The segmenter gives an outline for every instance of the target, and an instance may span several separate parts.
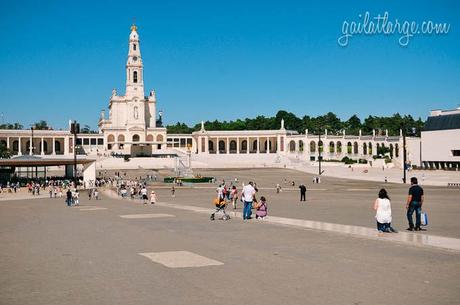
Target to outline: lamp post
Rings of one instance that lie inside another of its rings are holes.
[[[29,149],[29,155],[33,155],[33,148],[34,150],[33,143],[33,133],[34,129],[32,125],[31,128],[31,141]]]
[[[79,133],[80,129],[80,125],[74,120],[71,124],[71,133],[72,133],[74,137],[73,144],[74,164],[74,185],[76,189],[77,187],[77,159],[76,150],[77,146],[76,143],[77,137],[77,133]]]
[[[402,129],[403,141],[403,183],[406,184],[406,167],[407,159],[406,142],[406,132],[405,127],[404,125]]]
[[[318,173],[319,177],[322,173],[321,166],[322,157],[321,154],[321,127],[319,130],[319,136],[318,134],[319,139],[318,144],[318,158],[319,164]]]
[[[407,127],[404,125],[402,125],[401,130],[402,128],[403,144],[403,183],[405,184],[407,180],[406,172],[407,170],[407,150],[406,145]],[[417,134],[417,130],[414,126],[410,129],[411,135],[416,136]]]

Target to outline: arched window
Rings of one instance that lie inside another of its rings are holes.
[[[215,151],[214,150],[214,142],[210,140],[208,142],[208,150],[211,152]]]
[[[243,151],[247,151],[247,141],[245,140],[242,141],[241,150]]]
[[[358,154],[358,143],[356,142],[354,142],[353,147],[353,152],[354,154]]]
[[[138,111],[138,106],[134,106],[134,110],[133,113],[134,119],[135,119],[137,120],[139,116]]]
[[[14,140],[16,141],[13,141],[13,146],[12,144],[13,150],[13,152],[18,152],[19,150],[19,144],[18,140]]]
[[[393,146],[391,143],[389,147],[390,149],[390,158],[393,158],[394,153]]]
[[[310,144],[310,152],[312,153],[316,152],[316,143],[313,141],[311,141]]]
[[[372,155],[372,144],[373,143],[369,142],[368,147],[368,154],[371,155]]]
[[[115,140],[115,139],[114,135],[110,134],[109,133],[107,140],[107,142],[114,142]]]
[[[337,143],[337,153],[342,153],[342,144],[339,140]]]
[[[350,154],[352,153],[352,144],[353,143],[349,142],[347,144],[347,153]]]
[[[138,76],[137,71],[134,71],[133,74],[133,82],[136,83],[137,83],[138,79]]]
[[[304,142],[301,140],[300,139],[298,146],[299,144],[299,152],[303,152],[304,150]]]
[[[55,151],[56,153],[60,153],[61,151],[61,145],[60,141],[56,140],[55,141]]]
[[[335,145],[333,141],[332,140],[329,144],[329,151],[330,153],[334,153],[335,151]]]
[[[120,134],[119,136],[118,134],[118,141],[119,143],[123,143],[125,140],[125,139],[124,135]]]
[[[219,150],[220,153],[225,152],[226,148],[225,142],[222,140],[220,140],[218,144]]]
[[[133,50],[136,51],[137,47],[137,45],[135,44],[133,44]]]
[[[266,153],[268,151],[271,150],[272,146],[270,141],[265,140],[264,143],[264,147]]]
[[[397,144],[395,144],[395,157],[398,158],[399,156],[399,145]]]
[[[318,144],[318,148],[319,152],[323,152],[323,141],[319,141]]]
[[[43,141],[43,150],[41,146],[41,142],[40,145],[40,147],[41,151],[42,149],[45,154],[46,153],[48,152],[48,145],[47,141]]]
[[[366,155],[367,155],[367,144],[365,143],[363,143],[363,154]]]
[[[132,136],[132,142],[139,142],[140,140],[140,136],[136,134]]]
[[[233,141],[230,141],[230,151],[232,152],[236,152],[237,148],[237,144],[235,140],[231,140]]]
[[[157,135],[157,142],[163,142],[163,136],[161,135]]]
[[[257,140],[255,140],[253,141],[252,150],[256,152],[257,152],[258,148],[257,146],[258,144]]]
[[[296,148],[296,145],[294,140],[291,140],[289,143],[289,151],[291,152],[295,152]]]
[[[149,134],[148,136],[147,134],[146,141],[153,142],[154,137],[152,136],[154,135]]]

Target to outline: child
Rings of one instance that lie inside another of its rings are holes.
[[[77,190],[75,190],[74,197],[74,204],[75,206],[79,206],[79,191]]]
[[[99,194],[98,189],[94,189],[94,196],[95,200],[99,200]]]
[[[263,195],[260,199],[260,203],[257,203],[256,206],[256,219],[265,219],[263,218],[267,216],[268,209],[267,206],[266,199]]]
[[[215,216],[218,212],[222,212],[223,214],[222,220],[226,220],[230,219],[230,216],[226,213],[225,209],[226,205],[227,204],[225,200],[221,198],[215,198],[213,202],[216,208],[214,212],[211,214],[210,219],[211,220],[215,220]]]
[[[154,190],[152,190],[151,193],[150,198],[150,202],[151,204],[155,204],[156,202],[156,194]]]

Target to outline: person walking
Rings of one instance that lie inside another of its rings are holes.
[[[155,204],[156,202],[156,194],[154,190],[152,190],[150,196],[150,204]]]
[[[175,197],[175,189],[174,184],[171,189],[171,196],[174,197]]]
[[[79,191],[76,189],[74,193],[74,205],[79,206]]]
[[[300,201],[306,201],[306,192],[307,190],[305,185],[304,184],[300,184],[299,186],[300,192]]]
[[[141,197],[143,201],[143,204],[147,204],[148,198],[147,194],[147,190],[145,186],[143,186],[140,192],[141,193]]]
[[[377,230],[380,232],[392,233],[390,232],[397,233],[391,226],[392,219],[391,206],[391,202],[386,190],[382,188],[379,192],[377,198],[374,203],[374,209],[376,213],[375,217],[377,222]]]
[[[243,220],[251,219],[251,213],[252,205],[256,191],[253,186],[253,182],[252,181],[248,183],[250,184],[245,185],[242,192],[242,198],[244,201],[243,216]]]
[[[70,207],[72,203],[72,193],[70,189],[71,188],[69,188],[66,193],[66,198],[67,206]]]
[[[424,199],[424,192],[423,188],[418,185],[418,181],[416,177],[412,177],[411,180],[411,188],[410,186],[406,204],[407,216],[409,227],[406,229],[409,231],[425,231],[427,230],[421,227],[421,212]],[[416,214],[416,222],[414,227],[413,219],[413,215],[414,211]]]
[[[237,207],[238,193],[237,189],[235,185],[233,185],[232,188],[230,196],[231,196],[232,204],[234,209],[238,208]]]

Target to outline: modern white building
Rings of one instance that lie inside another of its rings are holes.
[[[424,128],[421,133],[421,157],[424,167],[428,168],[443,169],[455,169],[460,168],[460,106],[457,109],[444,111],[440,110],[432,110],[427,120]]]
[[[122,156],[139,157],[162,157],[189,153],[203,156],[204,159],[219,155],[238,155],[243,156],[262,154],[266,156],[275,155],[293,157],[308,161],[317,161],[320,155],[323,160],[340,160],[346,156],[355,160],[362,159],[371,161],[380,145],[390,148],[390,154],[396,166],[402,166],[402,134],[390,137],[387,131],[383,134],[369,134],[347,135],[344,131],[341,135],[329,134],[326,129],[320,137],[307,131],[303,134],[285,129],[283,121],[277,130],[214,131],[205,129],[203,122],[201,130],[190,134],[166,134],[166,128],[162,127],[161,116],[157,116],[155,91],[151,90],[147,96],[145,95],[144,80],[144,68],[140,48],[140,41],[137,27],[132,25],[128,42],[128,56],[126,66],[126,86],[124,95],[119,95],[115,88],[112,92],[108,106],[109,111],[108,118],[102,110],[98,124],[99,134],[78,134],[77,139],[77,152],[96,157]],[[50,159],[56,155],[72,156],[74,147],[73,136],[69,131],[41,130],[0,130],[0,141],[12,151],[14,155],[39,155]],[[414,165],[420,165],[420,138],[408,138],[408,160]]]

